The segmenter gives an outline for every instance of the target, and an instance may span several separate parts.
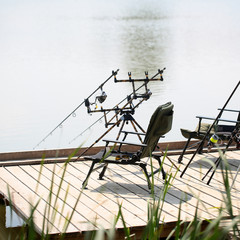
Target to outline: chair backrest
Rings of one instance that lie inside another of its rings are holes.
[[[140,157],[141,158],[150,156],[152,152],[155,148],[159,140],[159,138],[171,130],[172,126],[173,116],[173,107],[174,105],[170,102],[167,103],[163,105],[161,105],[156,109],[151,118],[148,127],[145,137],[144,142],[148,146],[143,148]]]

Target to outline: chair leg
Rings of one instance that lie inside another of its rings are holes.
[[[99,179],[102,180],[103,180],[103,177],[105,173],[108,166],[108,164],[106,164],[103,168],[103,169],[99,175]]]
[[[148,173],[146,168],[146,164],[144,163],[140,163],[139,165],[143,170],[147,180],[149,190],[151,190],[151,184]]]
[[[203,141],[199,144],[201,144],[199,150],[198,149],[198,154],[202,154],[203,153],[204,141]]]
[[[161,157],[159,156],[154,156],[154,158],[158,161],[159,165],[159,166],[161,169],[162,175],[164,180],[166,178],[166,174],[162,165],[161,161]],[[158,169],[154,171],[153,174],[157,173],[159,170],[160,169]]]
[[[87,189],[87,186],[88,180],[91,174],[93,169],[96,162],[94,161],[93,161],[87,175],[85,179],[82,184],[82,187],[85,189]]]
[[[187,141],[181,154],[178,159],[178,163],[181,163],[183,158],[183,156],[190,142],[191,138],[190,136]]]

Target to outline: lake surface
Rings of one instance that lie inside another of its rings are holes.
[[[21,227],[22,227],[24,223],[22,219],[12,210],[11,210],[9,206],[5,206],[3,202],[1,200],[0,202],[0,239],[14,240],[19,239],[19,235],[21,231]]]
[[[133,0],[91,0],[87,1],[75,0],[10,1],[0,1],[0,79],[1,83],[0,106],[1,111],[0,124],[0,152],[18,151],[27,150],[77,147],[81,144],[88,146],[107,130],[102,120],[80,136],[79,135],[100,117],[102,113],[87,114],[84,104],[46,139],[42,141],[53,129],[102,83],[110,76],[113,70],[119,69],[117,79],[128,79],[128,72],[132,72],[132,78],[145,78],[145,71],[149,71],[149,77],[153,76],[159,69],[166,68],[163,82],[151,82],[148,86],[153,93],[150,99],[142,103],[136,110],[134,117],[145,130],[151,115],[157,106],[172,100],[174,104],[174,120],[172,129],[163,141],[183,140],[179,128],[195,129],[197,122],[196,115],[216,117],[218,108],[223,106],[228,97],[240,79],[240,2],[236,0],[194,0],[143,0],[139,1]],[[103,106],[112,107],[133,91],[130,83],[114,83],[112,78],[104,87],[108,97]],[[229,103],[228,108],[239,109],[239,88]],[[108,134],[113,136],[117,133],[113,130]],[[235,115],[228,117],[235,120]]]

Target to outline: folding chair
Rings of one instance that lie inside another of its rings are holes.
[[[178,163],[181,163],[184,155],[187,149],[189,149],[197,145],[198,144],[202,144],[199,148],[198,153],[201,154],[203,150],[204,145],[204,141],[201,140],[206,139],[206,141],[210,143],[210,140],[213,135],[216,134],[218,138],[222,140],[223,141],[228,140],[231,135],[232,131],[235,129],[235,125],[231,125],[219,124],[219,122],[226,122],[236,124],[239,119],[239,113],[238,116],[237,121],[228,120],[219,118],[215,126],[213,127],[209,133],[208,131],[212,124],[206,123],[202,123],[202,119],[209,120],[214,120],[214,118],[205,117],[201,116],[196,116],[199,120],[199,122],[195,130],[193,131],[185,129],[180,129],[182,134],[187,140],[183,150],[181,154],[178,159]],[[191,139],[196,139],[200,140],[200,141],[189,146]],[[238,110],[224,109],[224,111],[235,112],[240,113]],[[206,138],[204,137],[207,133],[209,134]]]
[[[170,101],[167,104],[161,105],[156,109],[151,118],[148,126],[146,134],[137,132],[130,132],[122,131],[124,134],[123,140],[102,140],[106,142],[105,148],[95,155],[91,156],[84,157],[85,160],[91,160],[92,163],[85,180],[84,181],[82,186],[86,188],[88,180],[92,172],[98,169],[104,167],[99,175],[99,179],[102,179],[109,164],[131,165],[138,166],[142,169],[146,177],[149,189],[151,189],[150,175],[157,173],[160,168],[164,179],[166,174],[165,173],[160,160],[161,155],[153,153],[157,145],[160,138],[165,134],[170,131],[172,127],[173,113],[173,105]],[[147,170],[147,162],[140,160],[146,157],[152,157],[158,161],[159,165],[159,169],[149,174]],[[145,137],[143,143],[138,144],[125,141],[128,134],[135,134],[139,136],[144,135]],[[139,146],[139,151],[135,152],[125,152],[121,150],[123,144]],[[115,148],[109,152],[109,143],[113,143]],[[97,163],[101,164],[98,167],[94,168]]]

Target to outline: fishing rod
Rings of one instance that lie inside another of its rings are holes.
[[[237,89],[240,83],[240,81],[239,81],[231,94],[224,105],[221,109],[219,113],[216,118],[212,124],[209,128],[198,147],[195,151],[193,155],[188,163],[184,169],[180,176],[182,178],[185,172],[196,155],[199,151],[202,146],[202,145],[206,139],[212,129],[218,121],[218,120],[221,116],[224,110],[232,97]]]
[[[33,149],[35,149],[37,147],[49,137],[58,127],[62,126],[62,125],[70,116],[75,115],[75,113],[85,102],[85,100],[79,104],[74,110],[61,121],[58,125],[43,138]],[[119,70],[118,68],[116,71],[112,71],[112,74],[98,87],[89,95],[87,99],[91,97],[100,89],[102,90],[103,86],[114,76],[116,76]],[[99,101],[105,100],[106,98],[103,100],[103,98]]]
[[[80,133],[70,141],[69,140],[69,144],[70,144],[85,133],[87,130],[91,129],[91,127],[92,127],[97,123],[102,120],[103,117],[104,119],[104,116],[102,116],[99,118],[93,123]]]
[[[104,112],[104,115],[97,119],[97,120],[84,130],[71,140],[69,143],[70,144],[77,139],[83,134],[97,123],[102,120],[102,119],[106,117],[106,115],[110,113],[112,111],[106,111],[108,112]],[[121,104],[130,97],[131,98],[134,94],[136,97],[136,92],[142,88],[143,87],[147,88],[146,87],[146,82],[145,82],[141,85],[140,85],[136,90],[134,86],[132,93],[123,99],[117,104],[112,108],[117,110],[118,106]],[[155,80],[155,81],[157,80],[153,78],[157,77],[159,74],[160,76],[158,80],[163,81],[163,77],[162,75],[164,71],[166,68],[161,69],[163,70],[158,69],[158,72],[153,76],[149,79],[148,78],[148,72],[145,72],[146,76],[147,74],[146,78],[148,82],[151,81]],[[114,76],[114,80],[115,82],[119,82],[128,81],[126,80],[116,80],[116,76]],[[114,119],[115,115],[108,121],[110,122]],[[128,74],[129,76],[129,73]]]
[[[116,126],[119,126],[120,122],[123,121],[124,121],[122,116],[120,119],[116,119],[118,120],[114,123],[112,125],[108,130],[104,133],[93,143],[81,153],[80,154],[74,161],[78,161],[84,154],[96,144],[107,134]],[[132,96],[131,98],[127,97],[128,102],[121,108],[116,112],[114,117],[112,119],[120,113],[125,109],[127,105],[132,104],[132,101],[136,99],[136,93],[137,92],[133,91]],[[163,81],[162,74],[165,69],[165,68],[162,70],[158,69],[158,73],[154,75],[151,79],[152,80],[159,80]],[[137,108],[142,101],[149,99],[144,96],[140,102],[140,103],[133,107],[133,109]],[[143,80],[145,81],[143,85],[139,87],[146,86],[146,82],[150,81],[149,80],[148,78],[147,81]],[[160,75],[160,79],[154,79],[159,73]],[[88,110],[89,112],[89,109]]]

